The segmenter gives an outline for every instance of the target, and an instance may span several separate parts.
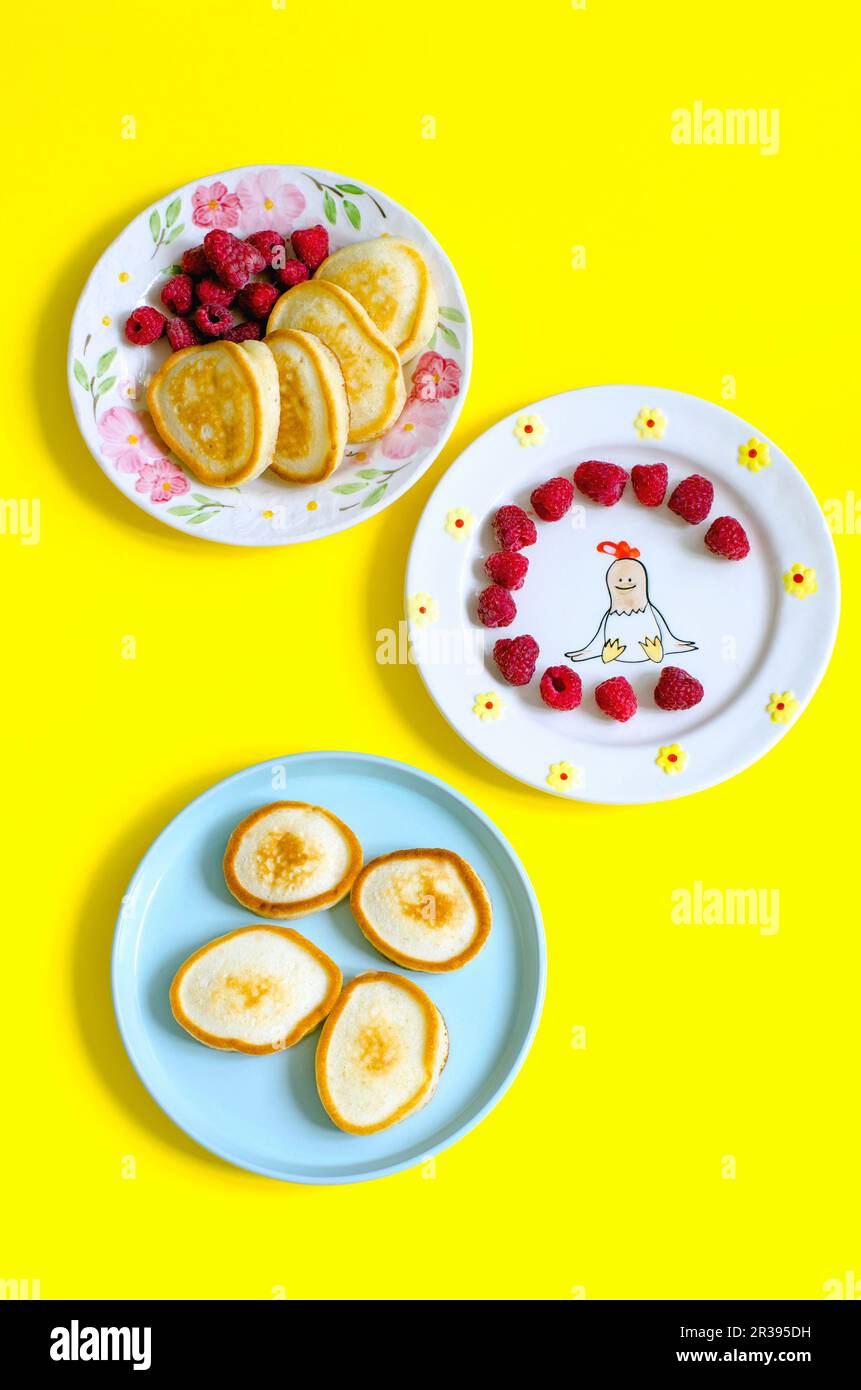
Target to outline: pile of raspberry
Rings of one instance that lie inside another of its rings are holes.
[[[202,244],[184,252],[179,270],[160,289],[161,304],[175,315],[172,319],[151,305],[138,306],[125,323],[125,337],[133,345],[147,345],[166,335],[173,351],[217,339],[238,342],[264,337],[266,320],[282,292],[308,279],[329,255],[328,231],[320,224],[293,232],[288,245],[284,237],[272,229],[259,230],[243,240],[220,228],[207,233]],[[241,321],[234,320],[234,308],[244,316]]]

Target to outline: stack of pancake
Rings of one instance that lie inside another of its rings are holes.
[[[425,346],[437,325],[438,303],[428,266],[418,249],[404,238],[383,236],[337,250],[318,267],[313,278],[288,289],[273,305],[264,341],[216,342],[182,349],[169,357],[149,383],[146,399],[156,427],[164,442],[200,481],[214,487],[233,487],[271,468],[277,476],[291,483],[317,483],[328,477],[342,460],[347,443],[367,443],[384,435],[397,419],[407,399],[402,367]]]

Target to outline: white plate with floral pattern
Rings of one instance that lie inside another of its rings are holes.
[[[839,581],[834,549],[821,509],[802,475],[772,441],[722,407],[679,392],[640,386],[604,386],[571,391],[534,404],[494,425],[453,462],[430,498],[419,523],[408,563],[406,598],[413,653],[430,694],[449,722],[476,751],[510,775],[561,798],[632,805],[670,799],[705,789],[734,775],[768,752],[812,698],[833,650],[839,612]],[[535,487],[554,476],[571,477],[578,463],[597,459],[631,467],[663,461],[670,475],[666,498],[683,478],[695,472],[711,480],[716,494],[707,520],[693,526],[662,505],[651,509],[638,502],[630,482],[616,505],[604,507],[576,493],[564,518],[551,522],[537,518],[529,500]],[[477,621],[477,595],[491,582],[484,570],[485,557],[497,548],[491,519],[506,502],[522,506],[536,523],[537,541],[522,552],[530,562],[522,589],[513,592],[517,613],[510,625],[487,630]],[[643,603],[631,606],[664,636],[652,658],[631,639],[625,661],[603,659],[612,616],[620,606],[612,591],[620,554],[643,588]],[[540,647],[534,678],[525,686],[507,685],[492,656],[496,640],[530,634]],[[679,666],[702,684],[705,696],[693,709],[671,712],[655,705],[654,688],[665,666]],[[574,668],[582,680],[582,703],[573,710],[552,710],[542,701],[538,683],[547,666]],[[639,707],[628,723],[617,723],[600,712],[594,699],[597,684],[621,674],[632,684]],[[703,542],[711,521],[728,514],[743,524],[751,553],[737,562],[713,554]]]
[[[73,319],[68,358],[69,387],[78,424],[91,453],[113,483],[138,506],[178,530],[236,545],[280,545],[323,537],[355,525],[398,499],[434,462],[455,425],[470,378],[472,335],[468,307],[457,275],[441,247],[419,221],[380,191],[325,170],[285,165],[246,166],[193,181],[141,212],[102,255],[84,288]],[[162,309],[158,293],[186,249],[200,243],[208,230],[221,227],[241,237],[267,227],[288,236],[293,230],[319,223],[328,227],[331,249],[385,233],[406,236],[418,245],[429,263],[441,306],[438,325],[428,347],[404,367],[408,399],[400,418],[384,438],[363,446],[350,446],[343,462],[328,480],[308,487],[286,484],[268,473],[236,489],[217,489],[198,483],[160,442],[145,408],[145,384],[170,351],[166,338],[144,349],[127,343],[123,324],[135,306],[146,303]]]

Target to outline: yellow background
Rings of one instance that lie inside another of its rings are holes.
[[[398,623],[409,540],[434,482],[461,449],[501,415],[544,395],[583,384],[645,380],[719,400],[723,376],[737,378],[736,411],[783,445],[822,499],[845,499],[857,475],[856,232],[847,203],[858,139],[850,11],[833,0],[796,15],[782,3],[603,0],[447,5],[380,0],[360,13],[352,0],[272,8],[270,0],[182,0],[160,7],[49,3],[19,8],[7,40],[3,320],[3,496],[42,499],[41,545],[0,537],[6,668],[3,1007],[2,1278],[40,1278],[42,1296],[269,1297],[440,1297],[594,1298],[823,1297],[823,1284],[861,1266],[858,1200],[857,618],[847,610],[832,667],[810,710],[767,759],[723,787],[670,805],[619,809],[564,804],[505,779],[463,745],[432,707],[414,670],[375,663],[376,630]],[[536,1044],[518,1081],[493,1114],[435,1165],[364,1186],[318,1189],[275,1184],[210,1159],[164,1117],[135,1078],[115,1031],[108,986],[108,954],[119,897],[149,841],[191,797],[236,768],[283,753],[331,746],[393,755],[445,778],[492,815],[524,860],[544,908],[549,950],[549,995]],[[166,529],[132,507],[102,474],[77,435],[64,385],[69,318],[91,264],[137,211],[181,183],[214,170],[265,160],[322,165],[384,189],[427,222],[457,265],[473,312],[476,352],[472,385],[455,435],[429,475],[395,506],[333,540],[281,550],[221,548]],[[673,145],[670,113],[697,100],[720,107],[780,107],[780,153]],[[781,931],[672,925],[669,894],[698,880],[713,886],[780,888]],[[848,610],[858,581],[861,539],[837,537]],[[123,636],[137,638],[137,660],[120,659]],[[137,139],[121,140],[122,116],[136,117]],[[586,269],[570,268],[574,245],[586,246]],[[436,140],[421,139],[423,116],[436,117]],[[122,1156],[134,1155],[137,1178],[122,1179]],[[722,1178],[722,1156],[734,1155],[738,1177]],[[583,1025],[587,1048],[571,1048],[572,1028]]]

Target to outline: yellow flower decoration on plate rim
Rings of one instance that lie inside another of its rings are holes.
[[[766,709],[773,723],[788,724],[794,718],[800,708],[800,704],[791,691],[772,693]]]
[[[668,423],[667,418],[660,409],[653,407],[643,407],[633,421],[634,426],[641,440],[652,437],[659,440],[663,435]]]
[[[795,563],[783,576],[783,581],[786,592],[799,599],[816,593],[818,589],[816,570],[811,567],[807,567],[800,563]]]
[[[582,771],[567,761],[561,761],[550,765],[546,780],[548,785],[559,791],[570,791],[582,785]]]
[[[474,516],[464,507],[457,507],[449,510],[446,515],[445,528],[446,532],[457,540],[462,540],[471,534],[475,520]]]
[[[770,451],[768,443],[752,436],[746,443],[739,446],[738,451],[738,463],[756,474],[771,464]]]
[[[656,763],[666,774],[675,774],[683,771],[687,764],[688,754],[678,743],[660,747]]]
[[[473,713],[483,721],[495,721],[499,719],[504,709],[504,700],[495,692],[478,693],[475,697],[475,702],[473,706]]]
[[[418,592],[409,596],[407,603],[407,616],[417,627],[424,627],[437,621],[439,617],[439,606],[437,602],[430,594],[423,592]]]
[[[541,443],[547,431],[547,427],[537,414],[520,414],[517,419],[513,432],[522,447],[528,447]]]

